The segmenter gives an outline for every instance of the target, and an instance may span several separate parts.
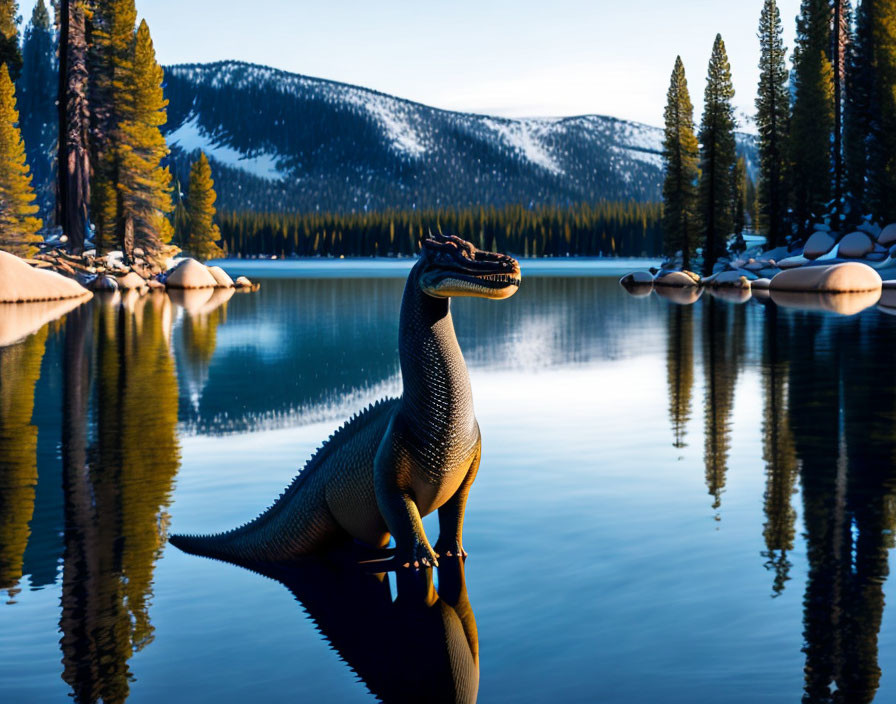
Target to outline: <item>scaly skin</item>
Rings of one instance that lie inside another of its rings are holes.
[[[519,264],[508,256],[481,252],[459,238],[438,236],[424,242],[422,256],[410,273],[403,297],[399,330],[399,351],[404,388],[401,398],[381,401],[354,417],[325,443],[277,501],[254,521],[232,531],[212,536],[172,536],[171,543],[187,552],[240,563],[286,561],[325,549],[329,545],[351,538],[376,548],[384,548],[394,536],[395,555],[376,564],[377,570],[438,565],[438,556],[464,557],[462,532],[465,504],[480,462],[481,444],[467,369],[455,334],[449,306],[451,296],[472,296],[499,299],[509,297],[519,288]],[[420,518],[438,509],[440,538],[434,547],[429,543]]]

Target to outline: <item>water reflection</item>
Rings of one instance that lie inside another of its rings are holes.
[[[704,383],[704,460],[707,489],[713,500],[712,507],[716,510],[720,509],[726,482],[728,457],[730,449],[731,415],[737,378],[741,368],[745,351],[745,309],[740,306],[732,306],[713,297],[708,297],[702,310],[702,324]]]
[[[463,563],[457,560],[445,561],[438,569],[439,587],[434,586],[432,568],[417,572],[400,569],[395,575],[397,591],[394,595],[386,575],[364,573],[357,564],[356,556],[340,554],[319,559],[306,559],[293,566],[257,566],[256,571],[280,582],[291,591],[330,646],[379,700],[387,703],[435,702],[470,703],[477,701],[479,682],[479,645],[475,618],[468,598]]]
[[[667,379],[669,399],[669,413],[674,439],[673,445],[677,448],[686,448],[685,438],[687,426],[691,415],[692,392],[694,379],[693,320],[693,308],[683,306],[670,306],[668,310],[667,359]]]
[[[62,612],[60,623],[64,678],[78,702],[124,702],[127,698],[132,677],[127,663],[132,655],[152,641],[153,630],[149,616],[154,565],[166,540],[166,507],[179,462],[177,427],[177,382],[167,342],[166,321],[170,321],[168,297],[153,295],[136,300],[131,310],[113,300],[77,310],[67,318],[65,355],[66,397],[62,450],[65,505],[65,546],[62,577]]]
[[[0,330],[11,330],[0,347],[0,584],[9,618],[25,618],[26,585],[55,584],[62,604],[50,620],[60,628],[50,657],[34,658],[36,668],[61,665],[38,675],[70,689],[75,702],[125,701],[139,682],[147,699],[163,690],[132,657],[152,640],[160,605],[152,605],[157,562],[164,543],[169,497],[180,460],[179,434],[254,431],[273,418],[304,423],[302,414],[395,379],[395,332],[402,281],[271,282],[253,296],[236,296],[220,306],[209,298],[172,302],[164,295],[93,301],[68,312],[57,324],[24,309],[0,318]],[[793,645],[806,702],[872,702],[878,693],[893,644],[880,639],[896,520],[896,329],[893,318],[873,309],[847,318],[753,301],[740,305],[665,288],[674,298],[635,299],[601,279],[533,279],[507,306],[458,306],[457,333],[473,370],[499,369],[528,374],[555,367],[571,368],[638,356],[659,368],[659,441],[683,472],[706,486],[711,498],[687,497],[689,516],[722,511],[728,478],[745,467],[764,480],[754,497],[764,517],[726,516],[725,523],[750,519],[751,569],[783,615],[796,599],[803,654]],[[463,583],[440,575],[438,591],[426,583],[392,593],[387,583],[339,564],[323,563],[272,575],[292,591],[331,644],[378,698],[399,701],[405,692],[472,700],[478,683],[478,635]],[[484,642],[513,617],[514,597],[486,563],[479,561],[475,596]],[[762,443],[743,463],[741,444],[732,445],[733,408],[746,398],[755,399],[755,417],[743,433]],[[735,549],[741,537],[724,529],[716,538]],[[520,510],[495,501],[501,521]],[[499,664],[494,656],[483,670],[483,688]],[[557,672],[572,678],[560,652],[556,654]],[[631,600],[660,598],[647,587]],[[17,647],[12,639],[0,643],[3,656]],[[151,652],[164,666],[159,642]],[[711,565],[700,577],[717,577]],[[398,690],[411,677],[414,689]],[[599,444],[608,430],[593,433]],[[674,557],[660,566],[674,570]]]
[[[7,590],[11,600],[19,590],[24,556],[29,534],[29,523],[33,515],[37,474],[37,427],[32,424],[36,384],[39,376],[47,339],[48,331],[46,325],[39,332],[16,344],[0,348],[0,589]]]
[[[762,353],[763,415],[763,459],[765,463],[766,485],[764,500],[765,523],[763,532],[766,549],[762,556],[766,559],[766,567],[774,572],[772,591],[775,596],[780,595],[789,579],[791,564],[788,555],[794,548],[796,513],[791,503],[797,477],[797,459],[790,422],[787,396],[789,367],[786,354],[788,338],[787,325],[779,325],[779,314],[776,306],[768,306],[763,323]]]

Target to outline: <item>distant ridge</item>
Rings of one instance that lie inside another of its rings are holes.
[[[169,100],[169,121],[165,130],[176,172],[184,183],[191,154],[202,148],[213,162],[220,210],[351,211],[466,206],[568,204],[606,200],[655,201],[662,196],[661,129],[604,116],[588,115],[564,118],[511,119],[437,109],[358,86],[294,74],[264,66],[232,61],[166,66],[166,94]],[[752,167],[756,163],[754,138],[742,134],[738,145]]]

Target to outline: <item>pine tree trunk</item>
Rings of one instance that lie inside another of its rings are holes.
[[[847,32],[844,0],[833,0],[832,60],[834,72],[834,122],[833,149],[833,163],[834,229],[842,235],[843,199],[844,193],[843,102],[845,87]]]
[[[57,221],[68,238],[69,248],[75,252],[83,252],[87,232],[90,185],[89,157],[87,147],[88,120],[87,89],[86,42],[84,9],[79,0],[60,0],[59,78],[59,121]]]

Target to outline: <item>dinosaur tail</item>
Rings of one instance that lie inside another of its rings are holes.
[[[234,563],[240,563],[248,561],[252,558],[238,545],[233,532],[210,535],[185,535],[177,534],[170,536],[169,542],[180,550],[187,553]]]

